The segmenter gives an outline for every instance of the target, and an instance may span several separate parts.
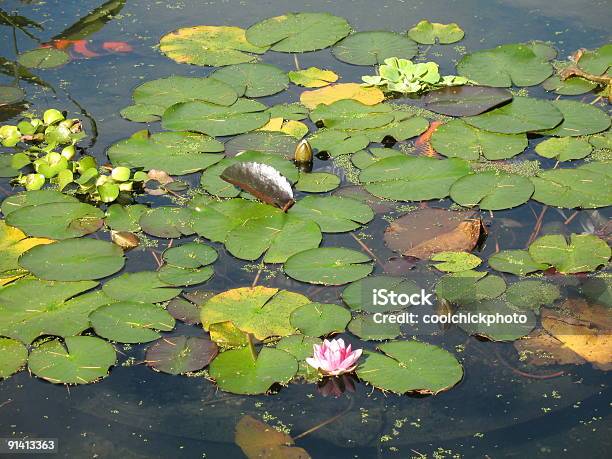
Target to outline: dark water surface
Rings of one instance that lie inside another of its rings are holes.
[[[357,383],[356,392],[324,398],[314,385],[293,384],[270,396],[238,396],[217,391],[214,385],[202,377],[177,377],[156,373],[143,365],[118,365],[109,377],[98,384],[68,388],[47,383],[22,372],[0,383],[0,437],[28,435],[59,438],[60,457],[145,458],[239,458],[244,456],[234,442],[234,427],[243,414],[251,414],[296,436],[343,412],[336,420],[297,440],[314,458],[500,457],[609,458],[612,435],[610,377],[588,365],[537,369],[539,375],[565,370],[563,376],[541,379],[520,373],[521,364],[511,344],[483,342],[467,336],[461,329],[451,328],[427,339],[455,352],[465,367],[465,378],[456,388],[434,397],[394,396]],[[82,144],[103,163],[108,145],[144,127],[122,119],[118,110],[130,104],[131,90],[142,82],[175,74],[205,77],[212,69],[178,64],[160,54],[155,47],[163,34],[178,27],[202,24],[248,26],[264,18],[290,11],[325,11],[347,18],[355,29],[404,31],[423,18],[439,22],[457,22],[467,33],[458,46],[430,49],[425,57],[441,63],[443,73],[454,73],[454,64],[464,52],[533,39],[553,42],[562,59],[580,47],[595,48],[609,41],[610,5],[607,1],[536,0],[392,1],[143,1],[128,0],[119,14],[91,37],[94,45],[109,41],[128,41],[134,52],[75,60],[61,68],[37,72],[48,84],[48,89],[24,83],[31,111],[56,106],[84,119],[88,138]],[[100,5],[96,0],[0,2],[2,10],[21,13],[44,27],[33,32],[44,43]],[[503,249],[524,248],[543,206],[532,201],[516,209],[494,213],[490,237],[479,256],[487,259],[498,243]],[[215,264],[216,276],[204,286],[216,291],[251,285],[256,274],[246,263],[232,258],[218,245],[222,259]],[[590,231],[607,216],[604,212],[582,212],[567,225],[562,224],[573,211],[547,210],[541,234],[560,230],[566,233]],[[347,65],[332,58],[329,49],[298,56],[302,69],[314,65],[336,71],[344,82],[357,81],[372,69]],[[263,275],[260,284],[307,293],[314,301],[338,302],[340,288],[316,289],[289,279],[272,266],[274,272]],[[0,27],[0,56],[14,61],[15,45],[20,52],[37,47],[37,41],[17,31],[15,44],[11,28]],[[379,216],[362,231],[372,236],[366,241],[382,260],[394,255],[382,244],[382,233],[388,222]],[[131,251],[125,271],[152,269],[156,266],[149,250]],[[293,56],[269,51],[262,59],[288,71],[294,68]],[[299,88],[293,86],[280,95],[261,99],[265,104],[299,100]],[[351,237],[326,234],[324,244],[360,248]],[[137,362],[143,359],[143,345],[118,349]],[[418,277],[431,289],[434,279],[419,267],[411,276]],[[178,324],[175,334],[202,334],[201,329]],[[314,169],[343,171],[330,162],[318,161]],[[169,200],[145,196],[139,201],[156,205]],[[2,178],[2,200],[11,186]],[[0,110],[0,119],[8,122],[13,114]],[[591,92],[577,99],[590,102],[596,97]],[[530,89],[530,94],[549,98],[539,89]],[[566,292],[577,294],[568,279]],[[530,150],[520,158],[536,159]],[[11,78],[0,75],[0,85]],[[168,242],[160,241],[162,251]]]

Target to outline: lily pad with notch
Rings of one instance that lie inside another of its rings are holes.
[[[419,286],[412,280],[401,277],[396,277],[379,275],[377,276],[370,276],[352,283],[342,291],[342,300],[351,310],[371,313],[382,312],[388,312],[403,309],[404,306],[390,304],[392,303],[375,300],[375,291],[379,292],[383,290],[396,292],[394,293],[410,296],[421,293]]]
[[[452,86],[428,92],[418,101],[428,110],[449,116],[459,117],[466,116],[474,116],[509,102],[513,99],[512,93],[505,89],[486,86],[472,86],[464,85],[462,86]]]
[[[340,61],[355,65],[378,65],[383,64],[385,59],[393,57],[409,59],[415,56],[418,51],[418,46],[414,41],[404,35],[398,33],[386,31],[367,31],[353,33],[334,46],[331,53]]]
[[[256,151],[264,154],[277,155],[285,159],[293,159],[293,155],[298,142],[294,137],[280,132],[270,132],[256,131],[232,137],[225,144],[225,153],[227,157],[234,157],[242,153],[249,151]]]
[[[285,72],[281,69],[273,65],[260,63],[244,63],[224,67],[213,72],[210,77],[228,84],[235,90],[239,97],[262,97],[272,95],[284,90],[288,87],[289,79]]]
[[[287,74],[290,80],[293,84],[309,88],[317,88],[326,86],[337,81],[339,76],[331,70],[323,70],[316,67],[309,67],[309,68],[302,70],[291,71]]]
[[[611,250],[608,244],[603,240],[592,234],[571,234],[569,241],[562,235],[549,235],[543,236],[535,240],[529,247],[529,253],[536,262],[548,264],[556,268],[558,272],[566,274],[595,271],[599,266],[607,264],[611,254]]]
[[[216,344],[206,338],[187,336],[174,336],[172,337],[164,337],[151,344],[147,349],[145,357],[145,363],[156,370],[166,373],[175,375],[182,374],[199,370],[207,366],[218,355],[218,348]]]
[[[504,293],[506,289],[506,283],[501,277],[477,271],[468,270],[455,273],[448,274],[442,277],[435,286],[435,292],[437,296],[446,300],[452,303],[464,304],[487,299],[495,299]]]
[[[460,307],[459,312],[466,314],[482,314],[493,319],[490,325],[485,322],[469,322],[461,323],[460,327],[472,335],[483,337],[493,341],[514,341],[527,335],[535,328],[537,321],[534,312],[529,308],[521,308],[508,302],[503,299],[497,298],[498,299],[486,300],[465,304]],[[508,318],[504,320],[495,320],[495,318],[500,316]]]
[[[361,131],[349,131],[330,129],[320,129],[308,139],[312,147],[316,149],[320,152],[327,152],[331,157],[335,157],[343,155],[357,152],[365,148],[369,145],[370,141],[367,135]]]
[[[305,173],[301,172],[299,178],[299,179],[295,185],[296,190],[303,192],[314,193],[322,193],[331,191],[335,189],[341,184],[341,178],[334,174],[325,172],[317,172]]]
[[[299,307],[292,312],[290,318],[291,325],[293,326],[305,335],[315,337],[326,336],[335,333],[343,332],[351,319],[351,314],[349,310],[341,306],[334,304],[309,303]]]
[[[380,341],[394,339],[401,335],[400,323],[381,322],[377,319],[375,322],[374,318],[374,314],[367,314],[363,313],[355,316],[348,325],[348,331],[352,334],[362,339],[370,341]]]
[[[331,196],[321,197],[313,196],[306,196],[298,201],[289,211],[289,215],[295,215],[305,220],[312,220],[318,224],[322,232],[332,233],[352,231],[369,222],[374,217],[374,213],[368,205],[354,199]]]
[[[534,186],[527,177],[493,171],[485,171],[460,178],[451,186],[450,195],[453,200],[464,207],[479,206],[480,209],[489,210],[496,210],[512,208],[520,205],[528,201],[534,192]]]
[[[440,44],[450,44],[460,41],[464,36],[464,31],[455,23],[444,24],[440,23],[433,23],[427,20],[422,20],[409,30],[407,34],[412,39],[421,44],[435,44],[436,42]]]
[[[178,238],[184,235],[187,236],[195,233],[192,228],[193,218],[193,214],[188,208],[179,207],[161,206],[149,210],[140,216],[139,224],[144,232],[153,236],[161,238]]]
[[[326,285],[341,285],[358,280],[370,274],[373,268],[370,257],[360,252],[346,248],[333,247],[306,249],[288,258],[284,265],[284,271],[291,278],[304,282]]]
[[[28,356],[28,349],[20,342],[13,339],[0,337],[0,379],[5,379],[18,371],[25,366]]]
[[[541,306],[546,306],[551,305],[562,296],[558,286],[551,283],[539,280],[523,280],[510,285],[506,291],[506,300],[511,304],[522,309],[531,309],[535,311],[539,311]]]
[[[569,136],[571,137],[580,136],[598,133],[608,129],[611,123],[609,115],[599,108],[589,104],[571,100],[557,100],[550,102],[563,114],[563,121],[553,129],[545,130],[538,133],[542,134],[563,137]]]
[[[591,144],[585,140],[580,139],[576,139],[572,137],[563,137],[559,138],[549,138],[535,146],[535,152],[539,155],[546,158],[556,159],[558,161],[567,161],[579,159],[582,159],[591,154],[593,148]]]
[[[488,262],[490,267],[498,271],[510,273],[521,276],[524,276],[533,272],[546,270],[551,267],[546,263],[537,263],[526,250],[503,250],[490,256]]]
[[[152,271],[141,271],[133,273],[125,273],[106,282],[103,287],[103,292],[111,298],[118,301],[129,302],[155,303],[167,301],[177,296],[181,293],[181,289],[173,288],[159,279],[157,273]]]

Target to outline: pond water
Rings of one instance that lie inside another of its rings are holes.
[[[68,387],[43,381],[23,370],[0,383],[0,437],[57,437],[60,457],[238,458],[245,457],[234,441],[234,426],[247,414],[289,433],[313,458],[434,457],[607,457],[612,443],[610,374],[586,364],[539,367],[523,363],[512,343],[479,340],[455,326],[426,333],[404,326],[403,336],[416,336],[453,352],[464,367],[464,377],[456,387],[434,396],[395,395],[354,380],[355,390],[325,397],[317,384],[291,384],[266,395],[236,395],[221,391],[203,376],[176,376],[155,372],[142,363],[146,345],[116,345],[120,364],[112,368],[110,376],[95,384]],[[116,15],[88,37],[99,56],[74,59],[64,67],[35,71],[46,86],[23,82],[29,112],[55,107],[82,119],[87,136],[80,144],[103,165],[108,146],[146,126],[123,119],[118,112],[130,103],[132,90],[143,82],[172,75],[205,76],[213,69],[176,63],[157,50],[160,37],[171,30],[199,24],[247,27],[266,18],[290,11],[327,12],[346,18],[355,30],[405,31],[424,18],[444,23],[457,22],[467,34],[463,40],[453,46],[421,47],[428,59],[439,63],[443,74],[455,74],[454,66],[464,53],[527,40],[551,41],[562,60],[579,48],[596,48],[609,42],[610,9],[607,1],[485,0],[441,1],[249,1],[141,1],[107,2],[118,8]],[[501,249],[525,249],[541,216],[538,234],[595,232],[605,239],[609,238],[609,208],[585,211],[549,208],[533,200],[513,209],[482,213],[490,235],[477,255],[484,260]],[[27,17],[42,27],[27,29],[31,35],[0,26],[1,58],[13,61],[17,55],[52,39],[102,4],[95,1],[2,1],[0,9]],[[210,282],[184,290],[204,289],[216,292],[251,286],[258,275],[258,284],[303,293],[314,301],[341,304],[341,287],[317,287],[288,278],[276,264],[258,274],[257,265],[232,257],[222,244],[212,243],[221,255]],[[296,56],[302,69],[312,66],[333,70],[346,82],[359,82],[372,68],[341,63],[326,49]],[[394,205],[356,233],[382,263],[398,255],[385,246],[382,235],[389,222],[403,214]],[[151,250],[164,251],[169,240],[150,238],[157,245],[128,252],[124,273],[158,268]],[[430,292],[440,275],[419,263],[412,271],[398,261],[394,268]],[[580,298],[583,276],[550,276],[566,298]],[[351,185],[345,162],[316,158],[312,170],[332,172],[343,178],[343,185]],[[362,251],[362,246],[347,233],[324,235],[323,246],[340,246]],[[295,70],[294,54],[267,52],[261,59],[286,71]],[[298,101],[302,88],[293,85],[287,91],[257,100],[269,105]],[[520,159],[540,159],[543,168],[553,168],[556,162],[538,157],[532,149],[538,141],[530,137],[530,146]],[[172,335],[202,336],[203,329],[178,322]],[[171,198],[141,195],[137,201],[151,206],[172,205]],[[103,48],[104,42],[127,42],[130,52],[111,52]],[[0,107],[2,125],[18,118],[15,110]],[[1,199],[22,189],[12,189],[8,179],[0,179]],[[539,87],[528,88],[530,97],[556,98]],[[590,92],[573,98],[590,104],[597,96]],[[199,184],[199,173],[183,177],[193,188]],[[10,83],[12,74],[3,67],[0,84]],[[363,346],[359,339],[348,333],[340,335],[357,346]],[[453,202],[448,199],[435,203],[437,207],[449,207]],[[383,266],[375,265],[374,274],[383,274]],[[150,123],[150,130],[161,130],[159,123]],[[414,138],[399,143],[410,148]]]

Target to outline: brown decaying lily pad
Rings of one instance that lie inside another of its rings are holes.
[[[246,414],[236,425],[235,442],[242,450],[246,457],[250,459],[260,458],[279,459],[306,459],[311,457],[303,448],[295,447],[293,439],[289,435],[279,431],[268,425]]]
[[[475,248],[482,236],[487,234],[477,213],[472,211],[451,211],[435,208],[424,208],[409,213],[399,218],[390,224],[385,231],[384,238],[386,244],[389,248],[406,256],[422,259],[428,259],[434,254],[446,251],[464,251],[469,252]]]
[[[206,366],[215,358],[218,353],[218,348],[215,343],[206,338],[179,336],[176,337],[162,338],[154,342],[147,350],[145,360],[146,364],[162,372],[173,374],[181,374],[202,369]]]

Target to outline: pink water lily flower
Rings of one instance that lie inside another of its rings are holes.
[[[340,339],[326,340],[320,345],[314,344],[314,356],[306,359],[306,362],[311,366],[326,375],[335,376],[352,372],[356,367],[356,363],[362,353],[362,349],[352,350],[350,343],[347,347],[340,337]]]

